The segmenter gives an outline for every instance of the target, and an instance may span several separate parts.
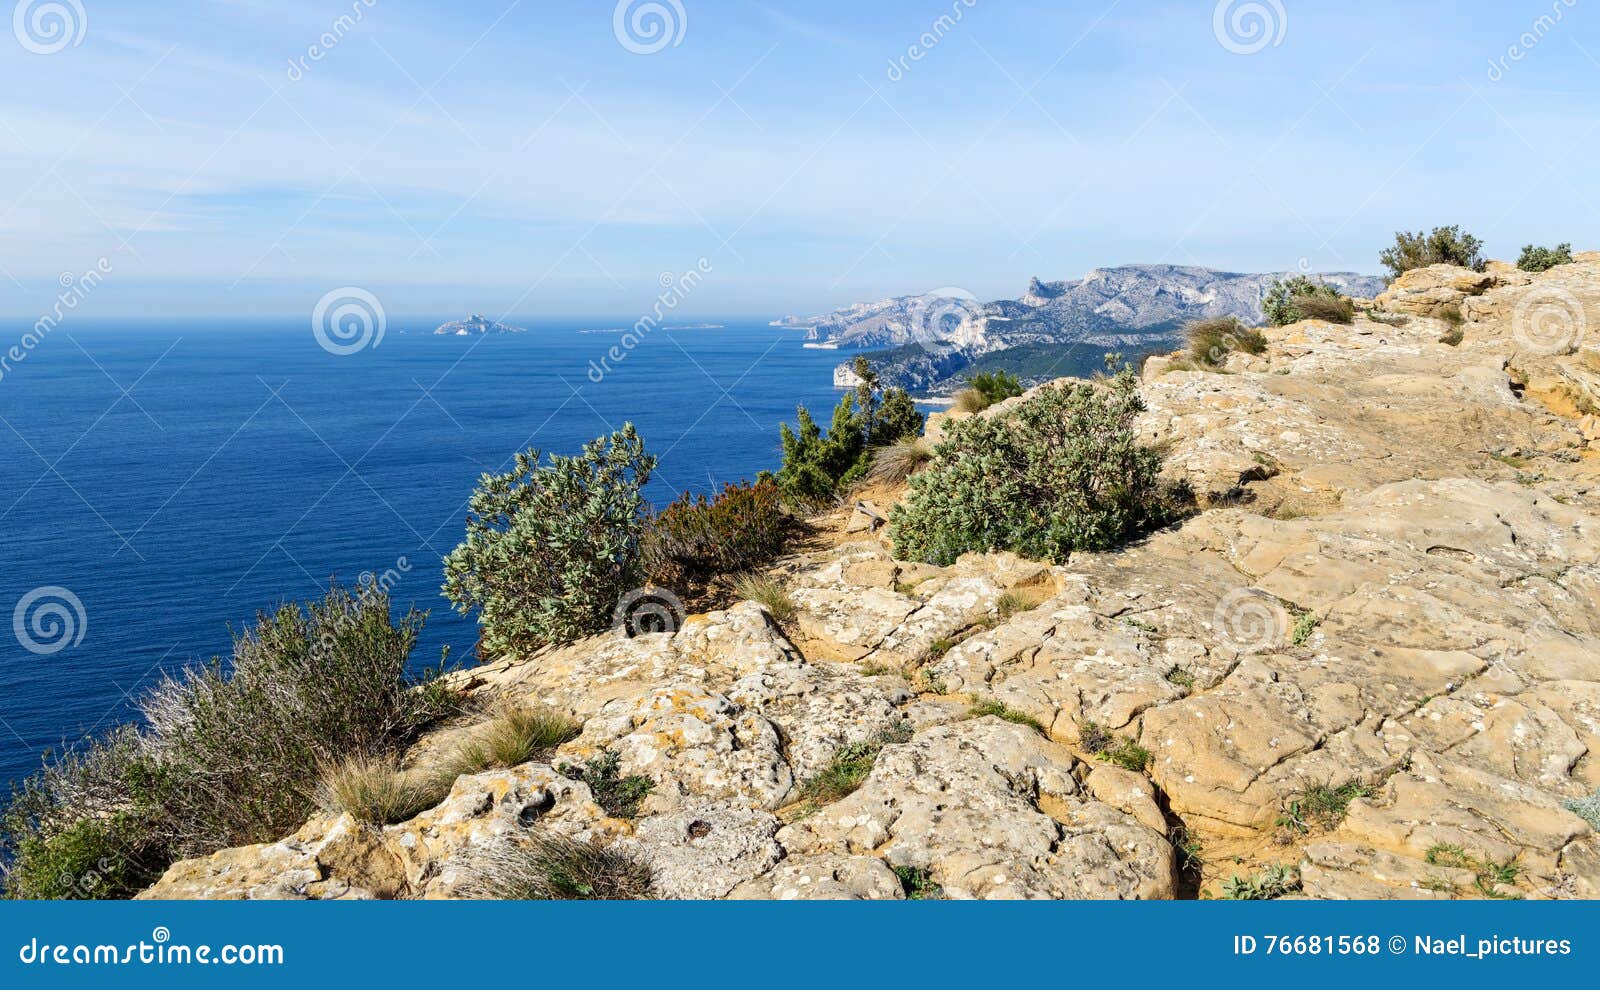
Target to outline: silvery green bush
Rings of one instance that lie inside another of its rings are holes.
[[[443,593],[463,615],[478,610],[483,649],[492,654],[523,652],[553,643],[568,642],[607,628],[619,599],[640,582],[639,545],[644,526],[642,490],[657,464],[630,423],[620,431],[588,442],[578,457],[550,455],[546,465],[535,448],[517,454],[511,472],[483,476],[470,502],[465,541],[446,557]]]
[[[1045,387],[1002,417],[971,417],[951,424],[926,469],[912,477],[909,496],[891,513],[890,534],[899,556],[946,566],[968,551],[1009,550],[1034,559],[1062,561],[1072,550],[1110,548],[1166,516],[1168,500],[1158,479],[1159,453],[1138,443],[1132,421],[1144,409],[1132,371],[1126,368],[1103,381],[1065,383]]]

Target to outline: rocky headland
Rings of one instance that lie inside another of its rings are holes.
[[[775,567],[793,613],[750,602],[689,616],[675,632],[626,637],[613,633],[457,672],[454,685],[480,699],[548,705],[582,724],[553,757],[458,777],[442,802],[397,825],[366,826],[347,816],[317,815],[290,837],[176,863],[143,897],[468,897],[477,861],[535,829],[624,854],[649,869],[656,896],[700,898],[1158,898],[1288,894],[1324,898],[1600,898],[1600,837],[1575,808],[1600,786],[1600,253],[1536,275],[1493,263],[1483,272],[1440,265],[1405,273],[1349,326],[1312,320],[1268,329],[1263,353],[1229,355],[1219,374],[1155,358],[1143,369],[1141,435],[1165,451],[1165,473],[1192,489],[1198,511],[1126,548],[1043,565],[1008,554],[969,554],[948,568],[896,560],[882,536],[845,530],[844,512],[817,523],[833,536]],[[648,792],[626,818],[572,767],[615,753],[618,773],[650,780]],[[833,801],[811,784],[845,751],[872,761],[858,788]],[[406,767],[427,767],[472,725],[436,729],[406,752]]]

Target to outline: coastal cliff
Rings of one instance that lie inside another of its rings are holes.
[[[1288,893],[1327,898],[1600,897],[1600,837],[1580,812],[1600,784],[1600,273],[1600,252],[1534,275],[1492,262],[1484,273],[1442,264],[1405,273],[1349,326],[1311,320],[1265,330],[1261,354],[1229,354],[1219,374],[1156,357],[1144,367],[1140,437],[1163,450],[1166,477],[1192,490],[1198,511],[1128,547],[1044,565],[1004,553],[969,554],[947,568],[895,559],[882,536],[846,530],[843,513],[815,521],[831,537],[774,568],[793,614],[748,601],[690,617],[673,633],[600,636],[455,673],[452,685],[481,701],[533,702],[569,714],[582,728],[551,757],[457,777],[445,800],[396,825],[364,826],[349,816],[317,815],[291,837],[176,863],[143,897],[456,897],[473,895],[476,865],[499,845],[539,829],[643,863],[656,896],[710,898],[964,897],[1157,898]],[[871,764],[855,792],[832,801],[813,784],[845,755]],[[406,767],[429,767],[473,725],[436,729],[406,752]],[[610,794],[619,773],[649,786],[625,815]],[[575,772],[609,753],[618,761],[606,774]],[[977,414],[1005,416],[1025,395]]]

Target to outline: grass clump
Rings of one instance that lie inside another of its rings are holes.
[[[1135,772],[1143,772],[1153,761],[1153,754],[1134,740],[1116,735],[1093,721],[1088,721],[1079,726],[1080,742],[1084,749],[1101,760]]]
[[[485,899],[516,900],[646,900],[652,896],[653,875],[649,865],[623,852],[569,838],[546,834],[487,852],[475,861],[467,888],[472,896]]]
[[[1262,301],[1263,314],[1273,326],[1284,326],[1306,319],[1320,319],[1346,324],[1353,321],[1354,307],[1350,300],[1339,293],[1337,289],[1319,280],[1314,280],[1302,274],[1286,279],[1275,279],[1268,287]]]
[[[1230,900],[1267,900],[1276,899],[1301,890],[1301,879],[1298,867],[1291,865],[1275,865],[1268,867],[1259,874],[1247,877],[1232,876],[1222,884],[1222,898]]]
[[[448,794],[450,784],[440,778],[407,774],[400,769],[398,760],[392,755],[371,756],[357,755],[334,765],[324,772],[317,789],[316,798],[319,807],[330,814],[348,814],[363,823],[379,826],[404,822],[436,804]]]
[[[1426,850],[1425,861],[1429,864],[1449,868],[1469,870],[1475,874],[1475,885],[1479,892],[1488,898],[1506,900],[1520,898],[1516,892],[1501,891],[1500,886],[1513,886],[1524,870],[1514,857],[1504,861],[1475,857],[1460,845],[1452,843],[1437,843]]]
[[[968,551],[1009,550],[1033,559],[1062,560],[1073,550],[1109,549],[1171,516],[1171,499],[1158,480],[1161,455],[1138,442],[1133,420],[1144,409],[1131,368],[1103,381],[1045,386],[1004,416],[967,418],[951,424],[930,465],[911,479],[909,495],[891,511],[889,532],[898,556],[947,566]]]
[[[968,718],[979,718],[987,716],[994,716],[1012,723],[1028,726],[1043,734],[1046,732],[1044,725],[1031,715],[1010,707],[993,698],[974,701],[967,712]]]
[[[1193,321],[1185,325],[1183,330],[1193,365],[1203,368],[1216,368],[1224,364],[1229,354],[1236,352],[1257,355],[1265,352],[1269,342],[1259,330],[1246,327],[1238,317],[1228,316]]]
[[[582,730],[581,723],[561,713],[542,706],[531,707],[507,705],[481,730],[481,744],[490,766],[509,768],[546,756],[562,744],[577,736]]]
[[[911,736],[912,731],[909,723],[901,722],[894,728],[878,733],[864,741],[848,744],[838,749],[828,764],[801,785],[799,794],[803,800],[819,805],[835,802],[849,795],[859,788],[870,773],[880,752],[887,746],[906,742]]]
[[[1344,818],[1352,801],[1358,798],[1369,798],[1375,793],[1370,786],[1360,781],[1350,781],[1337,786],[1325,783],[1313,785],[1289,801],[1278,820],[1279,825],[1293,832],[1306,834],[1315,826],[1327,831],[1335,828]]]
[[[1380,253],[1380,261],[1395,278],[1407,271],[1436,264],[1450,264],[1482,272],[1486,264],[1481,252],[1483,242],[1454,225],[1437,227],[1428,233],[1396,232],[1394,245]]]
[[[797,613],[797,608],[790,594],[779,580],[764,575],[752,574],[742,574],[734,580],[734,592],[742,599],[756,602],[764,606],[778,623],[786,624],[792,621]]]
[[[1164,675],[1168,682],[1186,691],[1192,691],[1197,683],[1197,679],[1194,673],[1181,665],[1175,664]]]
[[[616,818],[630,819],[636,817],[640,805],[652,789],[653,783],[648,777],[641,775],[622,775],[620,771],[620,755],[610,751],[603,751],[583,764],[563,764],[556,769],[565,776],[581,780],[588,785],[596,802],[609,815]]]
[[[912,866],[895,866],[891,868],[900,882],[908,900],[939,899],[943,897],[942,887],[934,881],[929,870]]]
[[[932,446],[921,436],[906,438],[876,449],[873,455],[872,465],[867,474],[868,479],[875,482],[894,485],[903,483],[930,461],[933,455]]]
[[[1559,265],[1573,263],[1570,243],[1562,243],[1553,248],[1531,245],[1526,245],[1522,250],[1517,263],[1519,269],[1532,273],[1541,273]]]

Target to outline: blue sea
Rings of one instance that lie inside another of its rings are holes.
[[[801,348],[800,335],[749,319],[707,319],[721,328],[664,325],[628,351],[620,334],[633,318],[521,322],[528,334],[449,337],[430,333],[444,318],[389,319],[382,341],[344,355],[323,348],[305,320],[77,322],[71,316],[0,377],[0,778],[14,781],[38,766],[40,754],[135,717],[134,702],[162,673],[230,652],[231,634],[264,608],[323,595],[331,578],[352,585],[364,574],[384,576],[396,606],[431,612],[412,665],[434,665],[447,645],[453,662],[471,662],[477,629],[440,598],[441,558],[461,540],[468,496],[483,472],[504,470],[518,449],[574,453],[584,441],[633,422],[661,463],[647,494],[659,506],[683,491],[705,491],[776,466],[778,426],[801,402],[824,411],[836,401],[830,374],[841,353]],[[28,329],[19,324],[2,335],[8,346]],[[624,358],[598,366],[614,346]]]

